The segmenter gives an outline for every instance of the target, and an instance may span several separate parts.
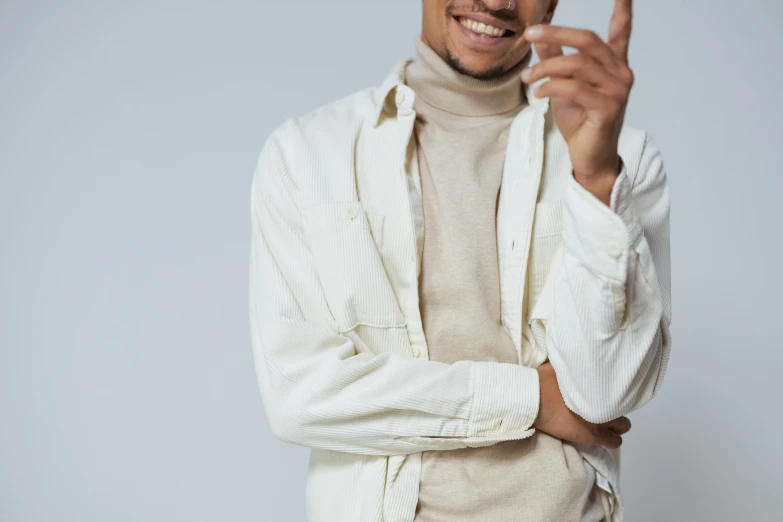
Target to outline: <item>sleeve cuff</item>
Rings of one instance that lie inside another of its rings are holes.
[[[630,204],[631,194],[631,186],[624,160],[622,168],[613,186],[609,207],[579,183],[573,176],[573,170],[568,178],[564,201],[563,224],[563,238],[564,246],[585,265],[592,270],[606,277],[619,282],[624,282],[626,278],[627,261],[633,249],[642,236],[642,227]]]
[[[478,439],[490,437],[502,440],[524,437],[532,433],[532,426],[538,414],[540,399],[539,379],[537,370],[517,364],[492,362],[477,362],[473,367],[473,401],[468,428],[468,437]]]

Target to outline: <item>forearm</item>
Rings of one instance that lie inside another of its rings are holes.
[[[351,341],[343,340],[343,344],[317,348],[325,352],[316,359],[284,360],[277,356],[266,357],[267,350],[275,350],[256,340],[257,373],[270,424],[279,439],[300,445],[361,454],[388,455],[413,453],[428,450],[443,450],[482,445],[530,436],[538,409],[538,382],[535,370],[517,365],[461,361],[451,365],[392,354],[355,354]],[[332,344],[338,338],[323,338],[321,344]]]

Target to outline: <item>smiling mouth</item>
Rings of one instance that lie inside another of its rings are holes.
[[[507,29],[497,27],[466,18],[466,17],[455,16],[453,17],[460,25],[484,38],[505,38],[512,37],[515,33]]]

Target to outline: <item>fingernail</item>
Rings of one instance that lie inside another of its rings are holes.
[[[535,26],[530,26],[525,32],[526,36],[536,37],[542,35],[544,30],[542,26],[540,25],[533,25]]]
[[[522,79],[525,80],[526,80],[530,77],[532,69],[531,67],[527,67],[523,69],[522,74]]]

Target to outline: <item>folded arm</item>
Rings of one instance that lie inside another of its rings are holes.
[[[329,315],[328,308],[304,235],[297,185],[287,158],[294,152],[284,137],[274,132],[261,150],[253,177],[251,191],[252,234],[249,273],[249,307],[252,345],[258,382],[271,428],[279,439],[300,445],[360,454],[389,455],[494,444],[499,441],[525,438],[532,434],[539,403],[539,376],[535,369],[507,363],[461,361],[451,365],[390,353],[358,353],[350,337],[339,333]],[[407,344],[400,352],[411,350],[405,334],[399,340]]]
[[[668,361],[671,344],[669,327],[671,320],[669,221],[670,205],[669,189],[660,151],[648,135],[633,184],[625,164],[613,187],[609,207],[571,177],[564,197],[562,264],[555,281],[553,309],[547,325],[547,345],[566,406],[586,420],[596,423],[607,422],[640,408],[654,396],[661,385]]]

